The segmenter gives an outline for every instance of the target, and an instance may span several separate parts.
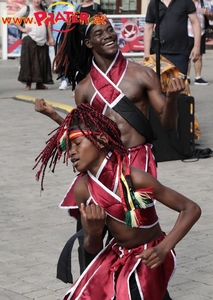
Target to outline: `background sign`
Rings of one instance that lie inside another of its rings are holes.
[[[144,41],[143,39],[145,23],[145,15],[108,15],[108,17],[114,29],[117,34],[118,38],[119,47],[124,56],[143,56],[144,48]]]
[[[144,39],[145,15],[108,15],[114,29],[117,34],[118,38],[119,47],[124,56],[129,57],[142,57],[144,50]],[[21,40],[19,39],[18,30],[15,25],[9,24],[11,25],[7,25],[7,42],[8,46],[7,57],[19,57],[21,52]],[[7,0],[7,15],[12,16],[18,11],[26,4],[26,0]],[[207,37],[206,44],[209,45],[213,45],[213,30]],[[207,1],[212,4],[211,8],[213,12],[213,0]],[[213,21],[209,22],[213,25]]]
[[[9,57],[19,57],[21,53],[21,41],[19,38],[18,28],[14,25],[12,24],[8,24],[7,27],[7,50],[8,48],[7,55]],[[6,5],[7,13],[7,17],[10,17],[15,15],[22,7],[26,5],[26,1],[24,0],[7,0]]]

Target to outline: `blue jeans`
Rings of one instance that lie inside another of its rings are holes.
[[[179,71],[185,75],[187,75],[188,65],[189,59],[189,55],[185,54],[166,54],[162,53],[163,56],[170,61],[177,67]]]
[[[60,77],[61,81],[62,81],[66,80],[68,83],[68,79],[64,77],[66,76],[62,75],[61,79]]]

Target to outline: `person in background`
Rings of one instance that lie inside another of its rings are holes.
[[[205,22],[205,18],[212,19],[213,19],[213,11],[212,13],[210,7],[206,1],[204,2],[199,0],[193,0],[194,4],[195,3],[197,15],[200,23],[201,31],[201,37],[200,54],[198,60],[194,62],[195,78],[194,84],[197,85],[207,85],[210,83],[206,81],[201,77],[202,67],[202,58],[204,53],[205,55],[206,45],[206,37]],[[188,21],[188,25],[189,45],[189,51],[191,51],[193,47],[194,43],[194,34],[193,27],[189,19]],[[187,75],[187,78],[189,83],[191,82],[190,77],[191,63],[191,59],[189,59]]]
[[[62,2],[67,2],[67,4],[61,3],[61,1],[58,1],[60,0],[52,2],[57,5],[50,6],[52,7],[48,10],[48,11],[57,15],[58,12],[62,13],[66,11],[75,11],[78,5],[76,2],[66,0]],[[64,23],[63,20],[59,20],[54,24],[51,25],[52,35],[56,44],[55,45],[55,54],[56,54],[58,49],[60,36],[60,32],[59,32],[62,27]],[[60,76],[60,80],[61,82],[59,88],[59,90],[66,90],[68,86],[68,82],[67,77],[66,79],[63,73]],[[59,2],[58,4],[56,3]]]
[[[200,38],[201,38],[199,21],[196,12],[196,8],[192,0],[166,0],[162,1],[159,1],[159,25],[160,37],[160,54],[173,63],[179,70],[182,74],[187,75],[188,64],[189,58],[194,62],[198,60],[200,52]],[[150,55],[150,50],[154,27],[156,23],[156,19],[155,0],[151,0],[148,5],[147,11],[145,19],[146,23],[144,31],[144,59],[148,58]],[[194,37],[194,44],[191,52],[189,52],[188,41],[188,32],[187,27],[188,17],[191,22],[195,34]]]
[[[32,83],[36,83],[36,89],[40,89],[45,90],[49,88],[43,84],[46,83],[51,82],[52,78],[50,56],[49,58],[48,46],[54,45],[54,42],[51,31],[49,27],[44,25],[40,26],[33,22],[32,24],[28,24],[24,27],[20,25],[16,24],[17,28],[22,32],[22,45],[20,63],[20,69],[18,79],[21,82],[26,82],[25,90],[30,90]],[[41,0],[32,0],[32,2],[29,6],[29,17],[34,17],[34,13],[45,10],[42,5]],[[15,17],[25,17],[27,10],[27,6],[25,6],[15,14]]]
[[[37,165],[41,164],[36,176],[39,181],[40,174],[44,180],[46,167],[50,166],[50,170],[55,170],[56,165],[61,157],[68,163],[70,159],[74,170],[80,171],[81,177],[75,186],[74,191],[81,218],[84,235],[84,246],[87,252],[97,256],[64,296],[63,300],[88,299],[96,299],[107,300],[111,299],[126,300],[162,300],[167,288],[168,283],[176,268],[176,256],[173,249],[186,235],[199,218],[201,214],[201,209],[196,203],[177,192],[164,186],[149,174],[139,169],[129,166],[128,150],[121,141],[121,134],[115,122],[106,117],[88,104],[82,104],[68,114],[64,122],[50,139],[46,146],[38,157]],[[161,228],[154,203],[155,199],[179,214],[176,221],[168,234],[164,233]],[[112,234],[112,239],[106,247],[103,246],[103,233],[106,225]]]
[[[87,12],[89,14],[94,11],[99,12],[101,12],[105,14],[107,12],[101,8],[100,4],[97,3],[92,0],[83,0],[81,4],[76,8],[76,11],[85,12]]]

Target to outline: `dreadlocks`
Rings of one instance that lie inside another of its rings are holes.
[[[104,133],[109,141],[102,144],[106,147],[100,150],[107,154],[110,150],[120,156],[118,157],[123,157],[127,155],[127,150],[124,146],[120,138],[121,134],[116,124],[111,120],[97,111],[88,104],[81,104],[70,112],[65,119],[62,125],[56,129],[54,134],[47,142],[46,146],[38,156],[35,161],[37,162],[33,168],[34,170],[40,162],[41,164],[40,168],[36,175],[36,178],[38,181],[42,172],[41,186],[41,190],[43,190],[43,184],[46,168],[50,160],[49,167],[53,173],[56,166],[57,160],[58,162],[63,154],[64,156],[64,163],[68,164],[69,152],[69,138],[70,132],[76,129],[80,130],[97,148],[99,148],[97,136],[95,133],[96,132]],[[50,133],[51,135],[54,131]]]
[[[106,17],[101,13],[93,12],[94,14],[90,19],[89,24],[81,24],[77,23],[68,25],[65,23],[61,29],[62,31],[66,29],[66,32],[62,32],[59,36],[59,39],[56,44],[59,44],[58,50],[53,62],[53,71],[59,75],[59,77],[64,73],[72,85],[72,89],[74,90],[77,83],[81,81],[89,72],[91,67],[93,54],[91,49],[90,49],[85,45],[84,40],[89,34],[91,30],[94,25],[91,25],[95,17],[104,18],[106,21]]]

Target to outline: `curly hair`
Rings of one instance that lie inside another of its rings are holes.
[[[118,128],[116,123],[93,108],[88,104],[81,104],[76,108],[71,111],[67,116],[61,126],[56,129],[49,134],[54,134],[47,142],[46,146],[41,152],[35,160],[37,162],[33,168],[34,170],[40,162],[41,164],[40,168],[36,175],[36,178],[38,181],[42,172],[41,186],[41,190],[43,190],[43,184],[46,168],[50,160],[49,167],[53,173],[57,163],[63,155],[63,162],[68,166],[69,150],[69,135],[72,130],[78,129],[98,148],[106,154],[110,151],[114,152],[118,156],[120,160],[128,155],[128,150],[124,146],[121,140],[121,134]],[[107,144],[103,142],[104,148],[100,149],[97,136],[95,133],[97,131],[105,134],[108,140]],[[85,132],[86,129],[87,135]]]

